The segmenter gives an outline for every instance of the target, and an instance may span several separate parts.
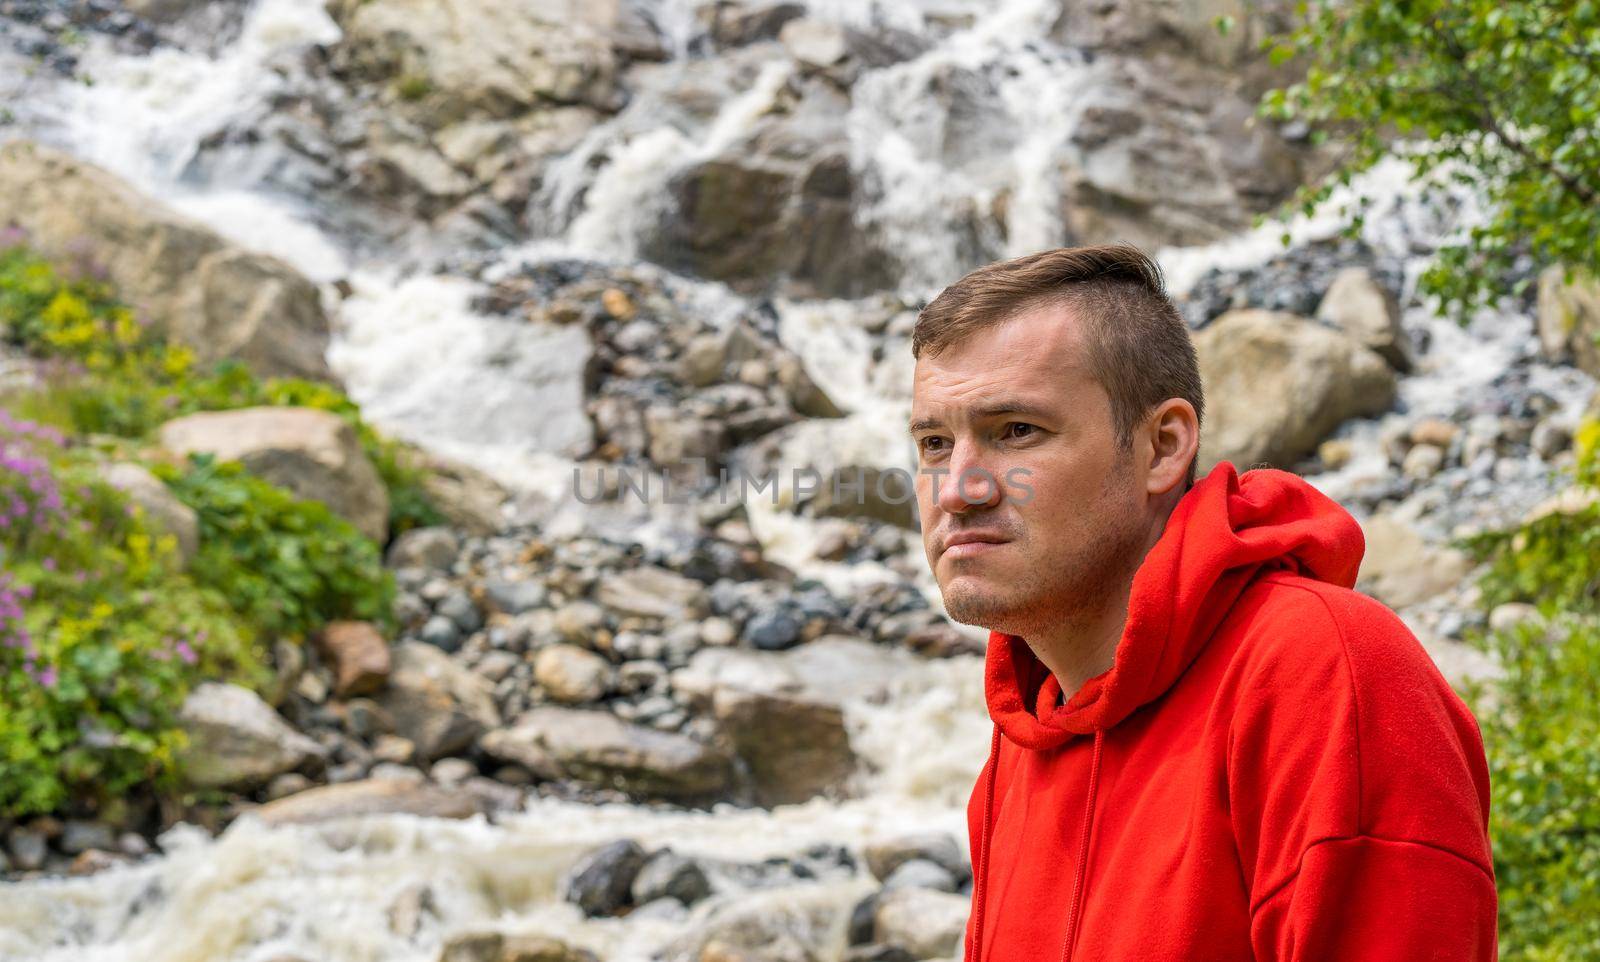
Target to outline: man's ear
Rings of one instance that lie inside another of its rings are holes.
[[[1149,459],[1146,476],[1147,494],[1154,496],[1162,495],[1184,484],[1187,479],[1190,466],[1197,454],[1199,442],[1199,421],[1192,404],[1183,398],[1170,398],[1155,407],[1145,420],[1146,449]]]

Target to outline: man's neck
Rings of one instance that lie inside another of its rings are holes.
[[[1072,619],[1056,626],[1056,630],[1032,635],[1025,639],[1034,653],[1060,683],[1063,699],[1069,698],[1088,681],[1111,668],[1127,617],[1127,597],[1125,593],[1102,611],[1080,619]]]

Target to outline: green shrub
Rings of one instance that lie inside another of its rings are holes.
[[[321,503],[298,500],[286,491],[248,473],[236,462],[219,463],[206,456],[193,456],[184,468],[158,464],[154,469],[179,499],[198,513],[201,527],[201,550],[191,568],[196,581],[219,592],[251,624],[268,636],[304,637],[329,620],[355,619],[392,623],[393,578],[383,566],[377,546]]]
[[[108,800],[141,783],[165,784],[173,775],[181,736],[175,716],[192,684],[203,678],[224,675],[254,685],[266,678],[255,637],[218,592],[196,584],[181,570],[170,535],[157,535],[140,511],[104,482],[83,452],[69,448],[53,431],[0,413],[0,817],[54,811],[71,798]]]
[[[1482,585],[1485,606],[1514,601],[1536,604],[1543,617],[1513,630],[1490,634],[1482,640],[1505,671],[1499,682],[1471,686],[1466,694],[1476,705],[1485,740],[1492,782],[1491,831],[1500,901],[1501,958],[1507,962],[1547,962],[1600,958],[1600,708],[1600,537],[1600,505],[1574,513],[1554,513],[1513,531],[1480,537],[1469,544],[1489,563]],[[1600,426],[1590,421],[1580,432],[1578,478],[1594,484]]]
[[[147,438],[163,421],[192,412],[266,405],[306,406],[334,412],[349,421],[390,493],[390,529],[394,534],[444,520],[425,492],[422,472],[407,464],[397,443],[383,437],[362,419],[358,405],[339,390],[326,384],[295,378],[258,378],[238,361],[223,361],[201,369],[189,348],[168,343],[117,301],[110,287],[85,270],[68,277],[21,245],[0,249],[0,335],[34,354],[56,361],[45,392],[16,403],[20,410],[84,434],[103,434],[132,439]]]

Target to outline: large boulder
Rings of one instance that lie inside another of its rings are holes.
[[[1218,240],[1249,226],[1252,213],[1265,210],[1288,196],[1304,179],[1303,159],[1271,126],[1255,119],[1250,99],[1232,88],[1228,77],[1215,69],[1180,61],[1158,66],[1140,60],[1111,57],[1095,61],[1072,99],[1078,116],[1061,168],[1062,219],[1070,236],[1083,243],[1123,240],[1147,247],[1199,244]]]
[[[725,795],[731,776],[731,763],[721,752],[690,737],[624,722],[610,712],[541,706],[522,715],[513,727],[490,732],[480,742],[485,752],[496,759],[517,764],[546,779],[565,779],[642,796],[695,801]]]
[[[206,682],[193,689],[180,709],[180,723],[189,741],[180,756],[180,765],[189,783],[200,788],[253,788],[325,754],[319,744],[295,730],[254,692],[236,685]]]
[[[441,122],[472,116],[514,117],[540,105],[587,104],[607,109],[616,105],[616,57],[611,44],[619,13],[617,0],[551,0],[534,5],[506,0],[335,0],[328,9],[345,33],[335,53],[335,63],[355,77],[395,83],[402,99],[428,102],[430,115]]]
[[[393,665],[388,684],[379,697],[379,704],[393,717],[397,734],[413,742],[419,759],[431,760],[466,749],[483,733],[497,726],[500,720],[489,681],[456,663],[440,649],[418,642],[404,642],[392,650]]]
[[[761,119],[746,138],[678,172],[668,183],[669,199],[653,231],[644,239],[644,256],[668,267],[725,282],[742,291],[760,291],[787,277],[801,293],[825,296],[860,296],[888,285],[892,265],[871,231],[857,224],[855,214],[863,189],[851,167],[843,120],[849,103],[842,94],[817,81],[803,85],[804,95],[791,109]]]
[[[1579,273],[1568,283],[1563,266],[1557,265],[1546,269],[1539,277],[1537,327],[1542,352],[1551,359],[1571,363],[1593,376],[1600,377],[1600,283]]]
[[[203,361],[237,357],[261,374],[333,379],[324,357],[330,330],[317,287],[282,260],[238,247],[206,227],[142,195],[107,171],[58,151],[24,140],[0,145],[0,225],[12,223],[26,230],[29,244],[49,256],[67,258],[84,253],[104,270],[122,297],[159,330],[193,348]]]
[[[1379,415],[1393,404],[1396,390],[1395,375],[1383,358],[1346,335],[1296,315],[1256,309],[1231,311],[1214,320],[1194,337],[1206,397],[1206,416],[1202,431],[1200,469],[1204,471],[1225,459],[1242,469],[1261,463],[1286,468],[1308,455],[1337,426],[1351,417]]]
[[[193,414],[164,423],[159,432],[161,446],[175,454],[208,453],[223,461],[240,461],[246,469],[303,499],[320,501],[355,525],[363,534],[381,543],[387,535],[389,504],[387,490],[373,465],[363,451],[354,429],[341,416],[317,409],[286,407],[258,407]]]
[[[808,673],[803,662],[790,653],[706,647],[697,653],[687,667],[673,674],[674,690],[711,711],[744,766],[757,801],[769,805],[802,802],[816,795],[840,791],[857,764],[839,698],[842,692],[825,678]]]

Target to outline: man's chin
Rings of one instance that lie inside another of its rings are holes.
[[[1018,621],[1019,607],[1014,600],[1006,597],[998,587],[987,580],[962,575],[940,588],[947,615],[956,622],[999,631],[1006,631]]]

